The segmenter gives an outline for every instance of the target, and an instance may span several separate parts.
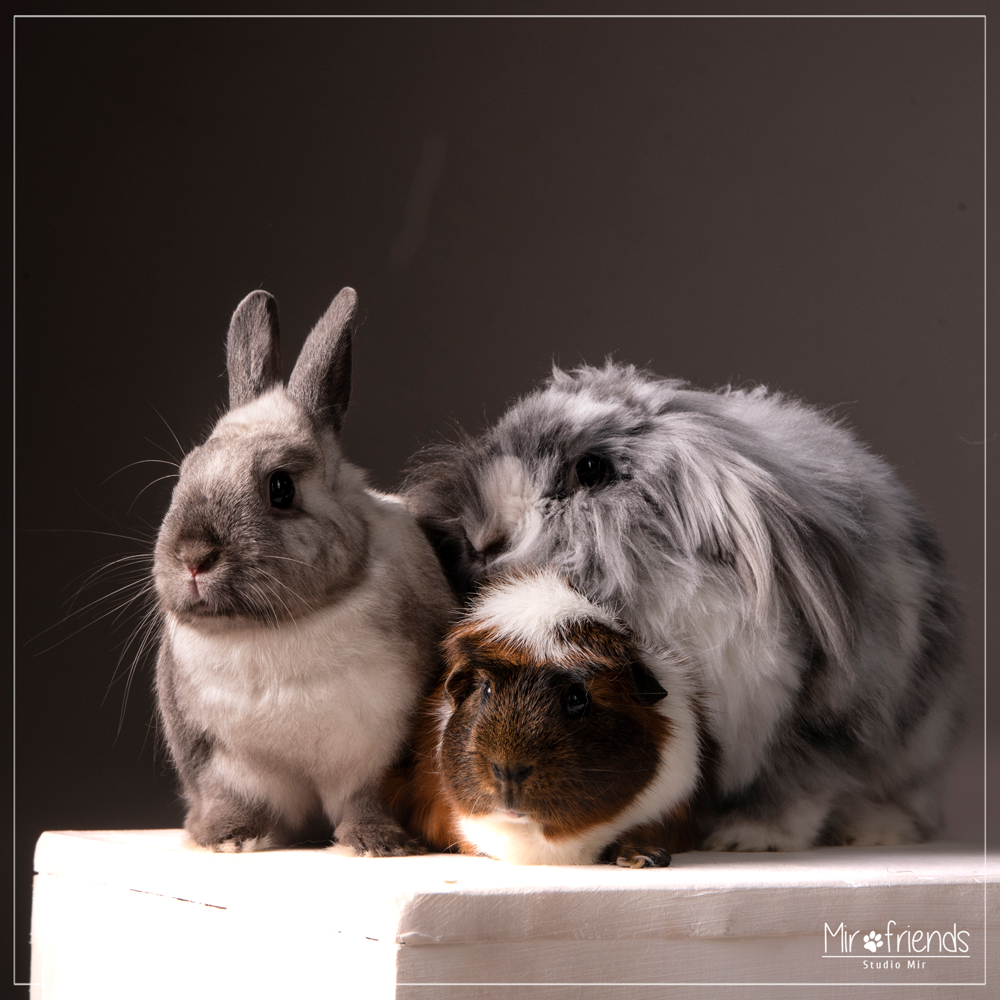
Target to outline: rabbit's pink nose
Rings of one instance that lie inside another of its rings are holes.
[[[216,560],[216,555],[210,555],[196,560],[184,560],[184,565],[188,572],[193,580],[200,574],[208,571],[214,564]]]

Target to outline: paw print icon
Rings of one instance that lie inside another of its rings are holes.
[[[879,948],[883,947],[882,935],[873,931],[864,936],[864,948],[874,953]]]

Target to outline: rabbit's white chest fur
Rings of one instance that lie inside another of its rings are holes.
[[[176,667],[175,687],[178,703],[189,722],[203,729],[213,744],[212,766],[228,786],[252,798],[264,795],[286,813],[306,812],[318,800],[331,819],[336,819],[340,803],[391,763],[402,738],[408,713],[419,693],[420,682],[398,641],[351,621],[360,613],[354,601],[347,601],[278,628],[250,628],[210,634],[172,620],[167,623]]]

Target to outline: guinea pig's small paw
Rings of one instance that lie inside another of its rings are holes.
[[[336,831],[337,843],[353,848],[359,856],[378,857],[397,857],[412,856],[427,853],[427,849],[422,842],[411,836],[397,824],[382,822],[350,822],[339,825]]]
[[[671,861],[671,855],[666,851],[660,848],[644,848],[645,853],[631,852],[620,854],[615,861],[618,867],[635,869],[653,867],[668,867]]]
[[[637,868],[650,867],[652,864],[651,859],[645,855],[637,854],[632,856],[620,855],[616,860],[617,867],[628,868]]]

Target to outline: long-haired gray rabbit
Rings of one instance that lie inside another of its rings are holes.
[[[162,615],[162,638],[157,670],[157,694],[165,735],[188,804],[186,830],[197,843],[218,851],[242,851],[335,833],[339,841],[374,856],[410,851],[409,837],[389,815],[377,791],[382,772],[399,754],[412,712],[439,667],[437,644],[454,602],[431,547],[399,500],[367,490],[363,473],[343,458],[339,438],[351,386],[351,328],[357,295],[345,287],[309,335],[286,388],[282,385],[276,304],[267,292],[253,292],[234,311],[227,343],[230,407],[204,443],[187,454],[155,547],[154,578]]]
[[[479,437],[431,448],[416,458],[403,491],[457,587],[468,592],[483,580],[509,568],[552,567],[594,600],[612,608],[647,642],[674,646],[693,664],[714,744],[714,799],[706,818],[705,846],[716,849],[796,850],[823,843],[884,844],[924,840],[941,826],[940,778],[961,719],[967,677],[960,666],[956,604],[934,532],[892,470],[839,424],[811,408],[767,389],[705,391],[610,361],[602,368],[554,369],[552,376]]]

